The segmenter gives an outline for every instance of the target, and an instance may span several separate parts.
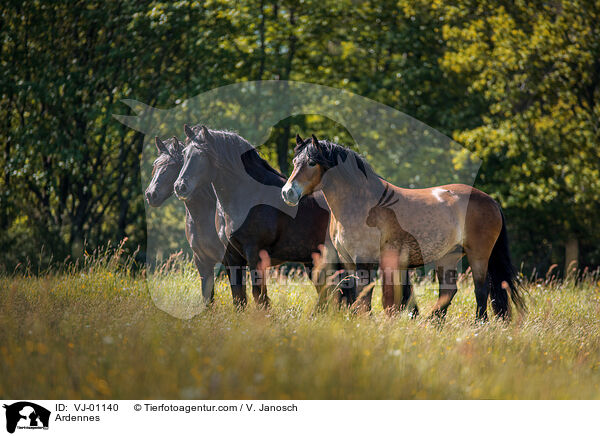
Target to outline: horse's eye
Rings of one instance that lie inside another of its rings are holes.
[[[318,164],[313,160],[309,160],[308,163],[309,166],[312,167],[316,166]]]

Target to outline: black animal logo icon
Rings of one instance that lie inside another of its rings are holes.
[[[48,428],[49,425],[50,411],[43,407],[31,402],[22,401],[7,405],[2,405],[6,410],[6,428],[9,433],[14,433],[17,427],[17,426],[27,428]]]

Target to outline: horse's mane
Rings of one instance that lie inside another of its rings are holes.
[[[336,166],[340,163],[345,163],[348,156],[353,157],[357,167],[364,175],[367,179],[369,173],[379,177],[370,164],[359,154],[354,150],[328,140],[319,140],[320,150],[315,146],[309,137],[301,144],[296,146],[294,150],[296,156],[306,149],[306,156],[326,169],[332,168]]]
[[[266,172],[281,178],[286,179],[286,177],[270,165],[260,154],[256,148],[240,135],[235,132],[224,130],[218,130],[208,129],[213,139],[213,143],[219,151],[220,156],[232,162],[238,162],[241,156],[245,166],[248,164],[253,166]],[[201,137],[201,126],[194,126],[193,129],[197,136]]]

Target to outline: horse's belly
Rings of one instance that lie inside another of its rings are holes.
[[[439,232],[440,233],[432,232],[426,234],[418,235],[416,238],[422,259],[424,265],[439,259],[457,246],[456,232],[443,233]]]

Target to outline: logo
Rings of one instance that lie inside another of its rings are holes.
[[[50,416],[50,411],[43,407],[31,402],[22,401],[14,403],[11,405],[2,405],[6,410],[6,428],[9,433],[14,433],[16,429],[48,429]]]

